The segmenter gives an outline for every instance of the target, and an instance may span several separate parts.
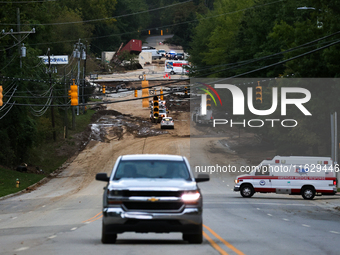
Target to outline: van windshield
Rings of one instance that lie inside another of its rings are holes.
[[[261,165],[263,166],[259,165],[261,166],[256,167],[255,174],[257,176],[269,175],[269,166],[267,165]]]

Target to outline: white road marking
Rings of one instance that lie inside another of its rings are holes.
[[[271,214],[267,214],[269,216],[273,216]]]
[[[310,227],[310,225],[302,224],[302,226],[306,227]]]
[[[16,219],[18,217],[13,217],[12,220]]]
[[[47,206],[45,205],[42,206],[43,208]]]
[[[289,219],[283,218],[284,221],[289,221]]]
[[[257,210],[260,210],[260,208],[257,208]]]
[[[330,233],[339,234],[340,234],[339,232],[335,231],[330,231]]]
[[[23,251],[29,249],[29,247],[21,247],[23,248],[19,248],[14,251]]]
[[[57,237],[57,235],[53,235],[47,238],[52,239],[56,237]]]
[[[70,230],[73,231],[77,229],[77,227],[75,227]]]

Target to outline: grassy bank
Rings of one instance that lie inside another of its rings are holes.
[[[36,147],[31,150],[31,155],[29,161],[27,162],[29,171],[26,173],[0,167],[0,197],[23,190],[47,176],[62,165],[65,161],[71,157],[84,146],[84,142],[88,137],[89,133],[84,131],[88,130],[88,126],[92,121],[92,116],[96,111],[92,110],[88,110],[86,114],[82,114],[76,117],[76,128],[73,130],[69,130],[67,138],[64,138],[63,131],[59,134],[56,141],[47,141]],[[16,188],[16,180],[20,179],[20,187]]]
[[[17,192],[24,189],[33,184],[39,181],[44,177],[40,174],[23,173],[15,171],[8,169],[0,168],[1,175],[0,176],[0,197]],[[16,183],[17,179],[21,182],[20,183],[19,187],[16,187]]]

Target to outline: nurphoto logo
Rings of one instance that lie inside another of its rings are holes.
[[[226,89],[230,91],[232,96],[232,111],[233,115],[245,115],[245,97],[241,89],[235,85],[229,84],[215,84],[214,87],[204,84],[208,89],[201,89],[206,92],[206,94],[201,94],[201,115],[206,115],[207,113],[206,109],[207,93],[214,101],[216,106],[216,101],[213,95],[209,90],[213,91],[220,101],[221,107],[222,105],[221,98],[215,89]],[[306,108],[304,104],[310,101],[311,97],[311,92],[307,89],[299,87],[281,87],[281,116],[287,116],[287,105],[294,105],[306,116],[313,116]],[[243,125],[245,128],[247,123],[249,127],[262,127],[265,122],[269,122],[273,128],[275,122],[281,122],[282,127],[295,127],[299,123],[294,119],[286,119],[282,120],[278,119],[253,119],[246,121],[245,119],[241,122],[236,122],[231,119],[230,120],[224,119],[213,119],[213,127],[230,123],[231,127],[234,125]],[[261,110],[255,108],[253,101],[253,87],[247,87],[247,103],[248,109],[252,114],[260,116],[267,116],[272,114],[278,109],[278,87],[272,87],[272,104],[269,109]],[[288,94],[299,94],[303,96],[302,98],[288,98]]]

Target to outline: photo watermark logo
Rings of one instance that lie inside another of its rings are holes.
[[[214,87],[207,84],[201,83],[208,88],[208,89],[200,88],[206,94],[201,94],[200,113],[202,115],[207,115],[207,94],[211,97],[216,105],[216,100],[209,90],[213,91],[218,98],[222,107],[222,102],[220,96],[215,89],[227,89],[231,92],[233,105],[232,106],[232,111],[233,115],[245,115],[245,97],[242,90],[235,85],[229,84],[215,84]],[[294,105],[306,116],[312,116],[312,115],[303,104],[307,103],[311,98],[311,94],[309,90],[301,87],[281,87],[281,116],[287,116],[287,105]],[[262,127],[266,121],[271,122],[271,126],[274,127],[274,122],[280,121],[283,127],[295,127],[299,123],[294,119],[286,119],[282,120],[278,119],[264,119],[266,120],[258,119],[244,120],[241,122],[233,122],[226,119],[213,119],[213,126],[226,124],[230,122],[231,126],[236,124],[246,126],[247,123],[249,127]],[[248,109],[252,114],[260,116],[267,116],[273,114],[277,110],[278,104],[278,87],[272,87],[272,104],[269,109],[263,110],[255,109],[253,101],[253,87],[247,87],[247,103]],[[305,96],[301,98],[288,98],[288,94],[301,94]],[[287,124],[293,121],[293,124],[289,125]]]

